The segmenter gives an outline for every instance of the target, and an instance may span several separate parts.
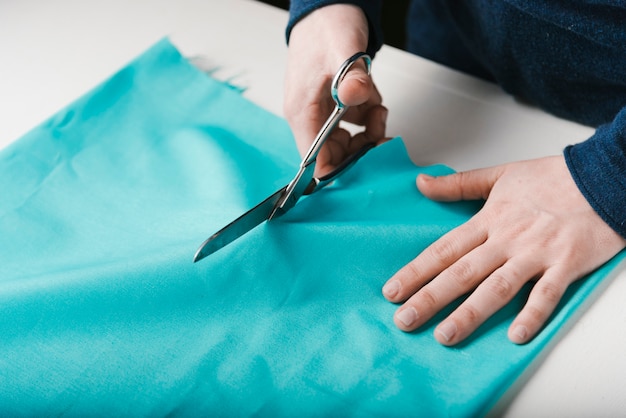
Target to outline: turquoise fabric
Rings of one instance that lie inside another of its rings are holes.
[[[191,262],[196,248],[206,237],[288,181],[297,169],[298,157],[286,122],[246,101],[240,93],[196,70],[164,39],[108,80],[2,151],[0,161],[0,416],[463,416],[484,414],[535,358],[618,261],[619,257],[571,288],[555,316],[536,339],[521,347],[507,341],[506,329],[525,298],[528,289],[480,329],[475,336],[456,348],[446,348],[435,342],[431,334],[441,315],[417,333],[402,333],[391,322],[396,307],[383,299],[380,288],[389,276],[444,232],[468,219],[478,207],[473,203],[445,204],[428,201],[415,189],[414,178],[420,171],[436,175],[450,171],[444,167],[415,168],[398,138],[372,151],[336,184],[300,202],[287,216],[254,229],[249,234],[197,264]]]

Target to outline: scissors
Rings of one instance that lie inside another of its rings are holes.
[[[271,195],[254,207],[211,236],[201,244],[192,261],[197,262],[227,245],[243,235],[261,223],[282,216],[294,206],[302,196],[311,194],[320,190],[332,182],[355,163],[375,145],[371,143],[367,144],[350,156],[330,173],[319,178],[314,177],[317,156],[321,148],[348,108],[338,97],[338,87],[352,65],[360,59],[364,60],[368,76],[371,69],[371,57],[363,52],[359,52],[347,59],[340,67],[333,79],[331,86],[331,95],[335,103],[335,107],[317,135],[302,161],[299,170],[291,182]]]

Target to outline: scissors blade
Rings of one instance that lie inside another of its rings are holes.
[[[193,261],[195,262],[199,261],[237,239],[254,228],[264,221],[268,219],[273,212],[277,203],[286,190],[287,186],[285,186],[239,217],[204,241],[195,254]]]

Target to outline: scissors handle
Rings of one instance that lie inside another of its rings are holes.
[[[335,75],[331,84],[331,95],[336,104],[334,109],[320,130],[302,161],[298,172],[288,186],[281,200],[277,204],[275,209],[269,216],[270,221],[276,215],[279,210],[283,213],[295,205],[301,196],[308,190],[313,190],[317,185],[319,181],[314,178],[314,171],[317,157],[323,145],[332,131],[337,125],[349,107],[340,101],[338,94],[339,85],[347,73],[354,63],[361,59],[365,61],[367,73],[370,74],[371,66],[371,57],[364,52],[359,52],[350,57],[344,62]],[[352,163],[346,165],[342,164],[340,167],[346,168]],[[333,176],[336,177],[339,171]],[[351,162],[354,163],[358,158]]]
[[[306,189],[304,191],[303,195],[308,195],[317,192],[337,179],[341,175],[349,169],[363,156],[370,150],[375,147],[375,143],[367,143],[356,152],[347,158],[337,167],[329,173],[319,178],[313,178]]]
[[[338,95],[338,91],[339,85],[347,73],[354,63],[361,59],[365,60],[367,73],[369,76],[371,69],[371,57],[364,52],[358,52],[345,61],[335,75],[331,85],[331,95],[336,105],[333,111],[324,124],[317,135],[304,158],[302,162],[302,166],[309,165],[315,161],[321,148],[332,131],[336,126],[344,115],[348,108],[340,99]]]

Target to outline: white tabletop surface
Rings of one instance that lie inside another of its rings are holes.
[[[286,51],[284,29],[287,19],[286,12],[249,0],[47,0],[0,0],[0,149],[103,80],[161,38],[169,36],[186,55],[202,55],[210,66],[220,66],[217,76],[247,87],[245,96],[276,114],[282,114],[282,91]],[[444,163],[459,170],[560,153],[565,145],[582,141],[592,133],[591,129],[560,120],[518,103],[494,86],[463,75],[389,47],[384,47],[374,61],[373,76],[389,110],[388,135],[403,137],[414,161],[419,164]],[[626,379],[626,270],[623,265],[571,327],[563,333],[535,369],[524,377],[495,413],[513,417],[542,416],[593,417],[626,415],[626,393],[623,388]]]

